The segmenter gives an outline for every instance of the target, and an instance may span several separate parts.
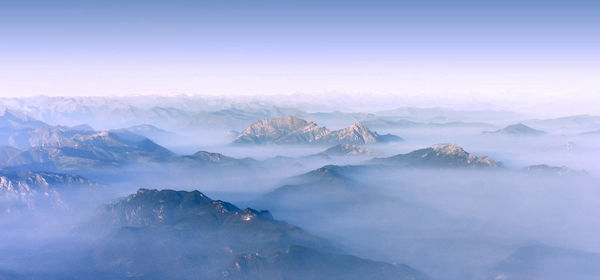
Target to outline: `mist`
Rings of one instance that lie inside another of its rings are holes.
[[[561,279],[566,275],[581,279],[594,279],[598,272],[600,222],[592,214],[600,210],[598,147],[599,116],[567,116],[557,119],[535,119],[518,112],[418,108],[363,112],[338,110],[309,112],[297,108],[260,104],[253,105],[188,103],[175,97],[161,99],[171,107],[168,115],[143,114],[123,104],[153,108],[141,99],[136,101],[121,98],[119,105],[90,98],[66,112],[54,111],[49,115],[36,99],[23,99],[18,108],[7,102],[0,124],[4,128],[0,181],[0,241],[0,279],[132,279],[193,279],[199,275],[204,279],[301,279],[305,272],[312,275],[305,279],[347,279],[351,275],[377,279],[397,279],[410,276],[414,279]],[[94,116],[111,114],[115,117],[104,122]],[[356,270],[343,272],[348,263],[356,264]],[[382,266],[392,274],[377,274]],[[37,106],[37,111],[20,111]]]

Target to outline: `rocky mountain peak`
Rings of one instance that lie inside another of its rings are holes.
[[[449,155],[453,155],[468,156],[469,154],[460,146],[453,144],[439,144],[431,147],[436,153],[444,154]]]
[[[197,190],[191,191],[158,190],[153,189],[139,189],[136,193],[106,206],[104,214],[109,218],[111,224],[121,226],[152,226],[163,225],[183,227],[204,227],[208,226],[217,227],[227,224],[235,224],[258,220],[272,220],[271,214],[267,211],[259,211],[248,208],[243,210],[230,203],[219,200],[213,200]]]
[[[332,131],[324,127],[320,127],[314,122],[305,120],[292,116],[275,119],[258,121],[248,127],[237,136],[234,143],[241,144],[334,144],[338,143],[349,144],[366,144],[401,140],[399,137],[391,135],[380,135],[370,130],[363,123],[356,123],[346,128],[334,131]]]
[[[418,150],[416,150],[406,154],[402,154],[387,158],[382,158],[374,159],[373,162],[416,167],[441,167],[445,168],[468,167],[474,167],[479,168],[486,167],[495,168],[501,165],[489,157],[485,156],[476,156],[467,152],[460,146],[452,144],[441,144]]]

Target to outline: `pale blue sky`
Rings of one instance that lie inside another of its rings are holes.
[[[590,1],[267,1],[25,1],[1,1],[0,10],[0,96],[41,95],[118,95],[141,94],[286,94],[298,92],[359,92],[442,95],[456,94],[460,96],[481,95],[493,97],[526,95],[535,98],[574,95],[590,98],[600,93],[600,3]]]

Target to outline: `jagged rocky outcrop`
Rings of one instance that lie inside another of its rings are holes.
[[[532,128],[528,126],[521,123],[517,123],[519,124],[510,125],[502,129],[494,131],[487,131],[483,133],[492,134],[512,135],[515,136],[533,136],[542,135],[546,134],[546,132]]]
[[[370,130],[360,122],[340,130],[332,131],[324,127],[320,127],[314,122],[305,120],[292,116],[287,116],[289,117],[258,121],[248,127],[238,135],[234,141],[237,144],[341,144],[366,144],[382,142],[398,141],[402,139],[392,135],[381,135]]]
[[[425,275],[404,265],[395,265],[367,260],[342,254],[336,246],[325,240],[307,233],[297,227],[274,219],[268,211],[259,211],[249,208],[241,209],[230,203],[211,199],[198,191],[184,191],[140,189],[134,194],[105,206],[97,217],[79,228],[81,232],[101,232],[102,237],[93,242],[89,275],[105,275],[109,272],[113,279],[121,279],[133,276],[146,279],[265,279],[306,279],[307,273],[314,279],[356,279],[354,275],[369,275],[378,279],[427,279]]]
[[[496,168],[501,165],[488,156],[476,156],[467,152],[460,146],[452,144],[447,144],[445,145],[437,145],[423,149],[417,150],[406,154],[402,154],[386,158],[377,158],[370,161],[370,163],[382,164],[406,167],[448,168]]]

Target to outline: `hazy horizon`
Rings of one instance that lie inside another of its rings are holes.
[[[160,280],[529,280],[600,280],[600,176],[600,17],[600,1],[521,0],[489,1],[461,0],[171,0],[82,1],[78,0],[24,0],[0,2],[0,276],[0,280],[118,279]]]
[[[365,3],[358,1],[260,1],[256,2],[180,1],[171,2],[143,1],[89,3],[62,0],[58,1],[21,1],[2,4],[0,16],[0,53],[4,65],[0,70],[0,96],[107,96],[195,94],[202,95],[271,95],[347,93],[369,95],[394,95],[401,98],[442,103],[473,104],[490,104],[527,110],[540,106],[548,111],[593,113],[600,101],[600,12],[599,5],[590,1],[506,1],[495,3],[482,3],[474,1],[429,1],[425,2],[379,1]]]

